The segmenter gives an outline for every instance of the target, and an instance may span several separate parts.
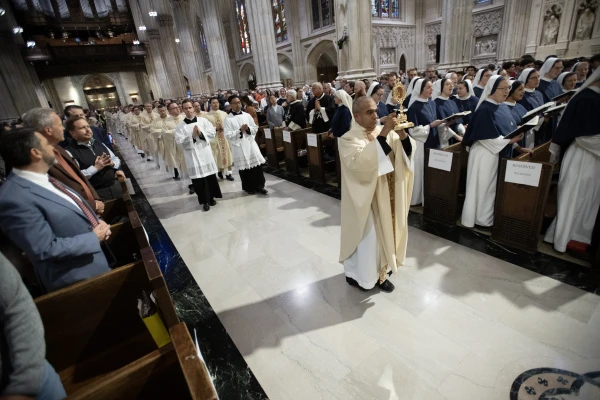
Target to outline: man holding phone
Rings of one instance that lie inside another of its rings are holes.
[[[75,116],[68,119],[66,123],[66,128],[73,138],[72,143],[65,149],[78,163],[82,173],[86,176],[100,197],[104,201],[118,198],[122,195],[121,186],[117,179],[120,176],[124,178],[125,176],[123,172],[119,170],[121,161],[107,146],[93,138],[93,133],[86,119],[79,116]]]

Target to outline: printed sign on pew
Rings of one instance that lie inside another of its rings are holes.
[[[283,140],[286,142],[291,143],[291,135],[290,131],[283,131]]]
[[[317,147],[317,134],[307,134],[307,142],[308,146],[315,147]]]
[[[266,139],[270,139],[272,138],[271,134],[271,131],[272,130],[264,128],[266,129],[263,129],[264,133]]]
[[[429,155],[428,167],[429,167],[446,171],[451,171],[452,164],[453,154],[452,152],[443,151],[431,149]]]
[[[520,184],[536,187],[538,187],[542,169],[542,164],[529,162],[509,161],[507,163],[505,178],[505,182]]]

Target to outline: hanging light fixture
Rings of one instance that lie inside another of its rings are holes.
[[[150,0],[150,7],[149,16],[152,17],[157,17],[157,12],[156,12],[154,7],[153,6],[152,0]]]
[[[179,38],[175,38],[175,42],[178,43],[180,43],[180,39]]]
[[[145,25],[144,26],[143,24],[139,26],[138,29],[138,30],[142,31],[146,31],[146,29],[147,29]]]
[[[141,42],[137,39],[136,39],[134,40],[133,41],[133,45],[139,45],[140,43]]]
[[[30,40],[28,41],[27,41],[26,45],[28,48],[32,48],[35,47],[36,43],[35,41]]]
[[[23,32],[23,28],[19,26],[15,26],[17,27],[14,27],[12,31],[13,31],[14,34],[19,34]]]
[[[5,14],[5,9],[1,7],[0,8],[0,16],[6,15]]]

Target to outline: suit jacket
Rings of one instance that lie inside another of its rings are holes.
[[[0,188],[0,228],[20,248],[25,252],[32,263],[43,286],[49,292],[54,291],[80,281],[108,272],[109,266],[98,239],[88,219],[80,208],[49,190],[11,173],[4,184]]]
[[[78,181],[72,178],[70,174],[59,164],[55,164],[48,172],[48,175],[52,176],[62,183],[70,188],[78,194],[84,199],[85,199],[92,209],[95,210],[95,202],[91,202],[86,199],[85,190]],[[95,200],[101,200],[99,196],[87,178],[83,174],[77,164],[69,154],[60,146],[56,146],[55,148],[63,157],[79,177],[87,186],[91,192]]]
[[[102,128],[94,126],[90,126],[92,131],[94,140],[98,141],[106,145],[110,150],[114,152],[114,149],[107,134]],[[69,132],[65,128],[64,133],[65,139],[57,145],[63,148],[67,148],[69,146],[74,142]]]

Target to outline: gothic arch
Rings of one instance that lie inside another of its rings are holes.
[[[401,70],[405,73],[406,73],[407,65],[407,59],[405,54],[403,52],[400,57],[399,64],[399,70]]]
[[[94,76],[99,76],[104,78],[112,82],[115,86],[121,104],[128,104],[127,97],[124,90],[120,77],[118,73],[94,73],[72,77],[72,81],[75,88],[83,92],[83,86],[86,81],[90,78]]]
[[[240,88],[244,89],[248,87],[248,82],[251,81],[255,81],[256,79],[255,68],[252,62],[246,62],[241,66],[240,71],[240,83],[241,87]]]
[[[321,40],[314,45],[312,49],[308,49],[305,63],[307,68],[307,77],[309,81],[316,81],[320,80],[317,72],[318,64],[326,63],[337,68],[338,62],[338,52],[332,40]]]
[[[285,87],[289,79],[293,84],[294,76],[294,67],[292,61],[288,55],[281,53],[277,53],[279,68],[280,75],[280,79]]]

